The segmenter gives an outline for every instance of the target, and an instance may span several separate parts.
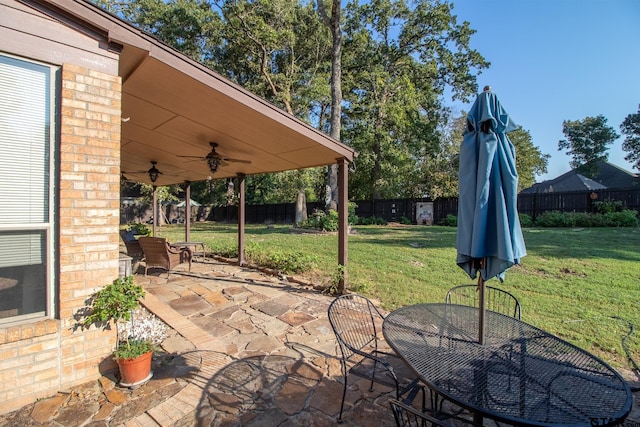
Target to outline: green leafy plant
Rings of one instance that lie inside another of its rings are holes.
[[[345,279],[346,269],[344,265],[338,265],[334,271],[331,275],[328,288],[324,292],[330,295],[338,295],[338,290],[341,282]]]
[[[136,358],[140,356],[156,349],[156,345],[149,341],[142,339],[126,339],[128,340],[121,342],[113,353],[113,357],[116,359],[125,359]]]
[[[519,216],[520,223],[522,227],[531,227],[535,224],[534,223],[530,215],[522,213],[520,213]]]
[[[315,229],[330,232],[334,232],[339,230],[339,215],[338,211],[332,209],[327,212],[316,208],[310,217],[306,220],[305,220],[295,225],[300,228],[311,229]],[[348,225],[354,225],[359,221],[359,217],[355,214],[356,204],[349,201],[347,217]]]
[[[597,201],[593,203],[594,207],[596,213],[605,214],[617,212],[622,212],[625,208],[622,201],[608,199],[603,201]]]
[[[457,225],[457,216],[449,214],[445,217],[445,218],[440,221],[440,225],[442,225],[452,227],[456,227]]]
[[[314,266],[314,257],[303,252],[299,251],[268,250],[255,243],[249,243],[245,250],[245,255],[247,259],[256,264],[268,268],[280,271],[286,273],[297,273],[311,270]]]
[[[131,223],[126,225],[125,229],[127,230],[125,231],[134,231],[134,234],[139,235],[146,236],[150,236],[152,232],[151,228],[146,224],[140,223]]]
[[[145,292],[142,286],[135,284],[133,276],[127,276],[122,278],[118,278],[92,295],[90,302],[90,314],[83,320],[83,326],[88,327],[93,324],[109,329],[112,321],[117,323],[131,321],[133,312],[139,305],[139,299],[143,297]],[[116,349],[114,353],[114,358],[134,358],[153,350],[155,344],[150,339],[132,337],[128,332],[121,336],[120,328],[117,328],[118,336]]]
[[[359,216],[357,225],[387,225],[387,221],[384,218],[380,217],[373,216],[371,217],[360,217]]]
[[[567,212],[564,213],[557,211],[546,212],[536,218],[535,225],[541,227],[638,227],[637,211],[626,209],[619,211],[611,211],[607,208],[602,209],[608,213],[597,213]]]

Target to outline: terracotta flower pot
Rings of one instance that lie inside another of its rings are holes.
[[[116,359],[119,369],[121,377],[120,386],[132,386],[140,384],[146,381],[152,377],[151,367],[152,357],[152,351],[150,351],[136,358]]]

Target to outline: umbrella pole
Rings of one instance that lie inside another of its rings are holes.
[[[486,317],[485,302],[485,283],[482,275],[482,271],[485,266],[486,258],[479,259],[480,266],[479,271],[479,275],[477,287],[479,302],[479,332],[478,341],[480,345],[483,345],[485,341],[485,321]]]

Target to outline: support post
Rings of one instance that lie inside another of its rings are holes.
[[[157,237],[156,233],[158,218],[157,196],[157,188],[154,184],[153,186],[152,201],[152,216],[153,220],[152,227],[152,233],[153,237]]]
[[[347,278],[348,256],[348,161],[344,157],[338,160],[338,192],[339,199],[338,208],[339,222],[338,245],[338,265],[340,276],[337,290],[338,294],[344,294],[348,282]]]
[[[479,306],[479,334],[478,341],[480,345],[484,345],[485,341],[485,334],[486,312],[485,290],[486,290],[485,282],[482,275],[482,270],[485,270],[486,260],[487,259],[483,258],[478,262],[480,263],[478,283],[477,286]]]
[[[190,242],[190,234],[191,212],[191,205],[190,188],[191,182],[187,181],[186,183],[185,194],[186,199],[185,202],[185,206],[186,210],[185,215],[185,242]]]
[[[243,265],[245,262],[245,174],[237,174],[238,182],[239,199],[238,204],[238,261],[239,265]]]

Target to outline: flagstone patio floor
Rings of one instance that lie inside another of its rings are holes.
[[[170,326],[169,336],[162,344],[163,350],[154,354],[153,379],[133,389],[119,387],[113,373],[99,379],[40,401],[0,417],[0,426],[63,426],[67,427],[138,426],[332,426],[337,424],[342,388],[342,375],[335,338],[327,318],[327,308],[333,298],[303,284],[290,282],[283,278],[211,259],[193,264],[191,273],[180,270],[169,276],[163,270],[152,270],[148,276],[136,274],[136,282],[147,290],[143,305]],[[370,393],[368,381],[351,376],[346,401],[344,426],[396,426],[387,400],[393,396],[392,389],[379,385]],[[640,427],[639,393],[635,393],[634,410],[626,422]],[[633,386],[638,387],[637,377],[629,376]]]

